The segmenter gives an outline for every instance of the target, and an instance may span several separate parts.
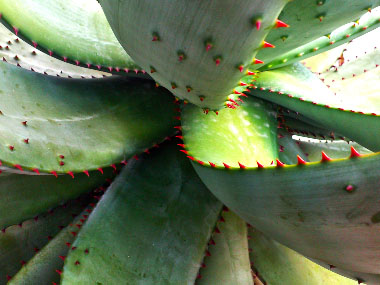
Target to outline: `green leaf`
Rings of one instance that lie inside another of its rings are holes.
[[[77,215],[81,212],[88,202],[88,199],[84,198],[76,201],[71,201],[66,205],[59,207],[48,213],[37,218],[23,222],[22,224],[9,227],[4,231],[0,233],[0,264],[2,265],[0,268],[0,283],[5,285],[7,278],[11,277],[19,271],[24,263],[31,259],[44,245],[48,243],[49,239],[54,236],[59,232],[61,227],[65,227],[73,219],[72,215]],[[74,235],[77,231],[73,231]]]
[[[72,232],[76,232],[83,224],[81,223],[86,219],[82,216],[87,216],[87,212],[83,210],[82,214],[78,215],[68,226],[63,229],[29,261],[17,273],[8,284],[10,285],[29,284],[49,285],[54,282],[59,283],[60,277],[56,270],[62,271],[63,265],[63,261],[70,249],[69,245],[76,239]],[[89,211],[92,207],[88,207]]]
[[[155,150],[148,156],[129,164],[111,186],[91,215],[88,221],[83,227],[74,244],[78,249],[71,251],[66,260],[61,284],[81,283],[86,284],[160,284],[164,283],[177,284],[191,284],[195,281],[207,244],[221,208],[221,204],[210,194],[196,175],[187,159],[183,157],[176,147],[172,145],[166,145],[161,149]],[[78,259],[80,265],[74,265]]]
[[[264,168],[230,169],[212,168],[192,163],[201,178],[214,195],[245,220],[267,235],[306,256],[321,260],[327,263],[346,270],[375,274],[379,274],[380,240],[376,237],[380,228],[379,199],[380,186],[379,181],[380,154],[373,155],[298,165],[271,167]]]
[[[35,42],[43,51],[47,53],[51,50],[53,56],[56,56],[61,59],[67,58],[70,62],[76,64],[76,60],[83,66],[91,65],[94,69],[101,65],[105,70],[119,68],[124,72],[124,69],[135,70],[141,70],[131,59],[120,45],[113,33],[98,2],[94,0],[67,0],[63,1],[55,0],[14,0],[10,2],[6,0],[0,0],[0,11],[3,20],[12,28],[16,28],[18,34],[31,43]]]
[[[354,285],[358,282],[346,278],[330,271],[313,262],[294,251],[269,238],[258,231],[250,228],[249,233],[249,245],[251,249],[250,256],[253,267],[261,280],[263,280],[268,284],[285,284],[302,285],[306,284],[313,285],[325,284],[334,285]]]
[[[365,109],[346,110],[342,104],[340,99],[336,96],[313,74],[300,64],[289,66],[275,70],[263,72],[258,75],[254,84],[254,89],[250,94],[260,98],[268,100],[281,105],[298,112],[320,124],[322,127],[331,129],[357,142],[367,148],[374,151],[380,150],[380,136],[374,136],[373,132],[379,129],[380,125],[380,116],[370,112],[374,110],[372,105],[359,106]],[[354,105],[356,101],[350,101]]]
[[[202,162],[209,164],[210,162],[222,167],[224,163],[232,167],[239,167],[239,163],[246,166],[256,166],[258,161],[263,164],[269,165],[276,156],[278,151],[277,144],[277,128],[275,114],[271,105],[260,100],[250,98],[246,98],[244,103],[238,103],[242,105],[234,109],[227,108],[219,111],[218,115],[211,113],[207,115],[202,112],[202,110],[193,105],[186,105],[181,115],[182,121],[182,130],[186,149],[189,155]]]
[[[265,66],[260,67],[260,69],[277,68],[333,48],[380,26],[379,18],[380,14],[380,8],[374,8],[380,5],[380,1],[376,0],[337,0],[333,1],[325,0],[295,0],[289,2],[285,7],[278,18],[291,26],[287,28],[273,29],[265,40],[275,45],[276,49],[266,49],[260,50],[257,57],[265,62]],[[368,9],[372,9],[370,13],[364,14]],[[251,66],[256,69],[258,66]],[[358,23],[353,22],[358,20]]]
[[[248,250],[247,231],[246,223],[231,211],[223,211],[220,219],[217,225],[217,233],[215,230],[212,238],[213,244],[209,244],[208,252],[210,256],[205,257],[203,267],[200,271],[201,278],[197,281],[197,285],[206,284],[235,284],[244,285],[242,284],[252,285],[253,281],[251,273],[250,263]]]
[[[8,226],[17,224],[26,220],[34,217],[68,200],[76,198],[81,194],[87,192],[105,183],[107,178],[112,178],[114,175],[111,168],[106,168],[103,175],[98,171],[89,172],[89,178],[84,173],[75,175],[75,180],[68,175],[59,175],[57,178],[52,175],[33,175],[32,173],[16,172],[9,169],[1,169],[0,180],[0,229]]]
[[[0,147],[1,151],[0,159],[9,166],[18,165],[28,169],[39,169],[45,172],[55,171],[63,174],[68,171],[77,172],[105,167],[124,160],[151,147],[173,133],[174,119],[177,113],[172,102],[173,98],[170,94],[162,89],[155,88],[153,82],[137,79],[118,77],[88,80],[68,79],[46,76],[21,69],[5,63],[0,63],[0,71],[2,75],[0,79]]]
[[[277,0],[255,1],[248,0],[180,1],[165,0],[161,1],[142,0],[135,2],[116,0],[101,0],[101,4],[108,20],[116,36],[129,55],[144,69],[151,71],[151,76],[160,84],[171,91],[177,96],[201,107],[215,110],[223,107],[229,96],[239,84],[241,78],[259,50],[263,48],[263,41],[270,30],[274,28],[276,19],[288,0]]]
[[[0,23],[0,37],[1,43],[0,54],[0,58],[4,61],[23,68],[48,75],[63,77],[84,78],[100,78],[104,76],[108,76],[111,74],[108,73],[86,68],[63,62],[63,61],[56,59],[40,51],[18,37],[13,33],[7,29],[4,25]]]

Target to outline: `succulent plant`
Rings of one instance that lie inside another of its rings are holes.
[[[0,0],[0,147],[0,284],[380,284],[380,158],[380,53],[376,46],[380,43],[380,0],[209,0],[65,0]]]

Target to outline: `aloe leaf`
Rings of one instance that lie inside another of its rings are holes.
[[[275,70],[263,72],[258,75],[254,85],[255,90],[250,93],[252,95],[271,101],[303,114],[326,128],[329,128],[357,142],[367,148],[373,151],[380,150],[380,136],[373,136],[373,132],[379,129],[380,123],[379,116],[375,113],[370,113],[375,109],[380,111],[378,104],[374,106],[370,105],[361,106],[361,109],[349,110],[343,109],[341,99],[336,96],[313,74],[300,64],[289,66]]]
[[[200,279],[195,283],[199,285],[204,284],[242,284],[253,285],[253,279],[251,273],[250,263],[248,250],[247,231],[246,223],[231,211],[223,211],[220,218],[217,228],[212,237],[212,244],[209,243],[208,256],[205,257],[203,265],[200,271]]]
[[[65,261],[65,265],[62,277],[62,284],[71,284],[75,283],[92,284],[96,283],[109,284],[127,283],[134,284],[160,284],[164,283],[177,284],[191,284],[195,281],[207,244],[221,208],[221,204],[210,194],[196,175],[187,159],[183,157],[175,145],[167,145],[158,150],[152,151],[150,155],[127,165],[119,176],[107,191],[89,218],[88,222],[83,226],[73,246],[77,247],[76,251],[71,251]],[[75,266],[76,261],[81,263]]]
[[[310,141],[312,142],[303,141],[299,141],[299,146],[303,151],[306,155],[310,161],[317,161],[321,160],[321,156],[322,150],[326,154],[332,159],[343,158],[348,157],[351,153],[351,149],[352,147],[361,154],[369,154],[373,153],[360,145],[354,142],[349,143],[340,141],[328,142],[329,141],[320,142]]]
[[[28,220],[19,225],[16,225],[9,227],[4,231],[0,233],[0,261],[2,265],[0,268],[0,283],[3,284],[15,274],[19,271],[23,264],[24,264],[29,260],[54,236],[73,219],[72,215],[77,215],[81,212],[88,202],[87,198],[82,198],[79,200],[68,202],[66,205],[59,207],[48,213],[35,219]],[[75,236],[77,231],[74,232],[70,234]]]
[[[47,53],[77,65],[87,66],[98,69],[102,69],[106,71],[142,71],[131,59],[120,45],[113,33],[98,2],[94,0],[65,0],[64,2],[57,0],[16,0],[12,1],[0,0],[0,11],[3,22],[7,23],[16,34]]]
[[[230,94],[234,94],[234,89],[239,86],[239,81],[246,71],[251,62],[258,62],[255,56],[260,49],[273,46],[264,42],[265,37],[276,25],[277,17],[288,0],[268,0],[264,1],[238,0],[232,2],[229,0],[197,1],[164,0],[159,2],[147,0],[136,1],[102,0],[101,4],[108,20],[116,36],[129,55],[143,68],[150,71],[150,75],[160,84],[171,91],[177,96],[201,107],[215,110],[223,107]]]
[[[299,142],[292,139],[292,136],[279,132],[278,145],[279,143],[279,160],[284,163],[287,164],[295,164],[298,162],[297,157],[297,155],[301,157],[306,161],[310,161],[309,160],[299,145]]]
[[[377,68],[379,64],[378,39],[380,35],[380,28],[378,28],[340,47],[307,59],[303,63],[312,71],[319,74],[322,80],[325,80],[327,84],[331,84],[330,88],[333,88],[335,80],[339,81],[360,75],[366,72],[371,71]]]
[[[269,236],[300,253],[346,270],[375,274],[379,274],[379,265],[380,245],[376,234],[379,229],[379,196],[378,169],[380,165],[380,154],[368,155],[358,157],[354,151],[350,159],[330,160],[326,157],[320,162],[287,166],[279,165],[275,167],[260,168],[232,169],[212,168],[193,163],[195,169],[208,188],[224,203],[245,220]]]
[[[277,155],[277,129],[274,111],[270,104],[264,102],[253,98],[246,98],[244,103],[238,102],[241,106],[234,109],[225,109],[218,111],[218,115],[211,113],[207,115],[202,112],[202,110],[193,105],[188,104],[181,113],[182,123],[182,131],[186,150],[185,151],[189,156],[201,163],[212,164],[223,167],[223,163],[229,166],[235,167],[239,167],[239,163],[243,166],[256,166],[258,161],[263,164],[270,164]]]
[[[7,62],[20,67],[37,72],[60,77],[87,78],[98,78],[111,75],[108,73],[86,68],[70,64],[54,58],[41,52],[15,35],[15,34],[8,30],[4,25],[0,23],[0,59]]]
[[[32,218],[49,209],[55,207],[68,200],[76,198],[83,193],[88,192],[98,186],[100,186],[106,182],[106,179],[114,177],[113,169],[106,168],[103,175],[98,171],[89,172],[89,177],[83,173],[76,175],[74,180],[68,175],[59,175],[57,178],[52,175],[39,175],[31,173],[17,172],[7,169],[1,169],[0,180],[0,229],[8,226],[17,224],[26,220]]]
[[[65,258],[70,249],[72,243],[75,239],[76,236],[71,233],[77,232],[83,224],[88,214],[85,210],[81,213],[83,214],[78,215],[72,222],[63,229],[30,260],[24,265],[10,281],[8,285],[25,284],[32,284],[49,285],[54,282],[58,283],[60,279],[60,273],[62,270]],[[93,208],[90,206],[86,210],[91,210]]]
[[[380,1],[366,0],[362,1],[348,0],[327,1],[303,0],[296,0],[288,3],[278,18],[290,26],[289,28],[272,30],[267,37],[266,40],[274,44],[276,48],[272,50],[261,50],[257,56],[268,64],[259,69],[277,68],[333,48],[380,26],[379,19],[380,13],[380,9],[375,7],[380,5]]]
[[[253,267],[261,280],[264,280],[266,284],[288,284],[301,285],[305,284],[314,285],[322,284],[341,285],[355,285],[357,282],[344,277],[330,271],[313,262],[294,251],[269,238],[260,232],[251,228],[249,231],[249,238],[250,256]]]
[[[39,169],[45,172],[55,171],[59,173],[88,171],[118,163],[152,146],[174,132],[174,118],[177,114],[172,102],[173,97],[162,89],[155,88],[153,82],[144,80],[119,77],[87,80],[50,77],[24,70],[5,63],[0,63],[0,71],[3,75],[0,79],[0,145],[2,150],[0,156],[3,163],[12,166],[16,165],[29,169]]]
[[[349,140],[340,134],[328,129],[323,128],[319,126],[316,126],[315,122],[302,115],[298,115],[297,118],[291,117],[285,115],[281,117],[279,126],[281,127],[281,131],[285,132],[289,134],[301,136],[315,139],[332,140]]]

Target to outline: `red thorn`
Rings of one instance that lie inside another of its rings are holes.
[[[97,170],[102,174],[104,173],[102,168],[98,168]]]
[[[255,75],[256,73],[248,70],[247,73],[247,75]]]
[[[188,156],[186,157],[193,161],[195,161],[195,158],[191,156]]]
[[[59,164],[61,166],[65,165],[66,164],[62,161],[60,161]]]
[[[64,261],[66,257],[67,256],[60,256],[58,257]]]
[[[327,156],[325,152],[321,151],[323,152],[321,152],[322,156],[321,162],[324,162],[331,161],[331,158]]]
[[[116,166],[117,165],[114,164],[110,165],[114,170],[116,170]]]
[[[206,46],[206,51],[208,51],[212,48],[212,44],[211,43],[207,43]]]
[[[244,66],[243,65],[239,65],[238,68],[240,72],[243,72],[244,68]]]
[[[198,274],[196,278],[197,279],[202,279],[202,275]]]
[[[62,271],[57,269],[55,270],[60,276],[62,273]]]
[[[183,137],[183,136],[178,135],[174,137],[181,139],[182,141]]]
[[[73,264],[78,265],[81,263],[78,261],[79,260],[75,261],[75,263]]]
[[[221,61],[221,60],[222,59],[219,58],[215,59],[216,66],[220,66],[219,65]]]
[[[12,276],[8,275],[6,277],[8,282],[9,281],[12,279]]]
[[[21,260],[20,262],[23,267],[26,263],[24,260]]]
[[[239,166],[241,169],[245,169],[246,167],[246,166],[242,164],[239,162],[238,161]]]
[[[9,148],[12,152],[14,150],[14,146],[10,145]]]
[[[23,121],[22,124],[25,126],[27,126],[27,121]]]
[[[225,222],[225,219],[221,216],[219,220],[221,222]]]
[[[56,171],[51,171],[50,173],[53,174],[57,179],[58,176]]]
[[[277,19],[276,22],[276,28],[280,28],[283,27],[287,28],[290,26],[284,22]]]
[[[33,171],[39,175],[40,173],[38,169],[36,168],[32,169],[32,171]]]
[[[218,227],[215,227],[214,232],[217,233],[221,233]]]
[[[224,167],[227,169],[231,168],[230,167],[229,165],[223,162]]]
[[[73,172],[70,171],[66,173],[69,175],[74,179],[74,175]]]
[[[24,142],[24,143],[28,144],[29,142],[29,138],[23,140]]]
[[[222,211],[228,212],[230,210],[225,206],[224,205]]]
[[[78,234],[76,232],[71,232],[71,233],[74,237]]]
[[[206,249],[205,256],[211,256],[211,253],[207,250]]]
[[[275,48],[275,46],[274,45],[269,43],[265,41],[263,43],[263,48]]]
[[[351,147],[351,153],[350,158],[359,157],[361,156],[359,152],[352,146]]]
[[[89,249],[85,249],[84,251],[87,255],[89,253]]]
[[[257,161],[256,160],[258,168],[264,168],[264,166],[260,163]]]
[[[18,164],[15,164],[14,167],[21,171],[23,171],[22,167]]]
[[[50,50],[48,50],[49,55],[52,56],[53,54],[54,53]]]
[[[186,150],[179,150],[182,152],[186,154],[188,154],[188,151]]]
[[[352,185],[347,185],[345,188],[346,191],[348,192],[352,192],[354,190],[354,186]]]
[[[217,165],[211,162],[209,162],[210,166],[213,168],[217,167],[215,166]]]
[[[302,165],[306,164],[306,161],[302,159],[299,155],[297,155],[298,165]]]
[[[185,148],[185,144],[176,144],[179,146],[183,148]]]
[[[120,162],[120,164],[125,165],[127,165],[127,162],[128,161],[124,160]],[[149,150],[144,151],[149,154]]]
[[[276,166],[279,167],[283,167],[286,165],[280,161],[281,160],[276,159]]]
[[[255,23],[257,31],[258,30],[261,28],[262,21],[260,20],[256,20]]]
[[[83,172],[89,177],[90,176],[88,170],[84,170]]]
[[[253,62],[253,64],[263,64],[264,62],[260,60],[255,58]]]
[[[14,32],[16,36],[18,36],[18,32],[19,32],[18,28],[14,27],[13,28]]]

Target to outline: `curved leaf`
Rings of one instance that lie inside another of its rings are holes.
[[[240,219],[237,215],[230,211],[223,211],[221,215],[220,221],[217,225],[217,231],[214,231],[212,238],[212,242],[209,246],[208,253],[209,256],[205,257],[203,266],[200,271],[200,278],[196,283],[197,285],[206,284],[226,284],[253,285],[253,279],[251,273],[248,250],[247,231],[247,227],[244,221]]]
[[[210,194],[196,175],[188,161],[182,157],[175,146],[166,146],[153,152],[147,157],[129,164],[111,186],[97,206],[80,232],[74,244],[77,249],[69,254],[65,261],[62,284],[71,284],[75,283],[92,284],[96,283],[109,284],[143,284],[159,284],[166,283],[185,284],[194,282],[208,241],[222,205]],[[77,260],[81,263],[75,266]]]
[[[141,152],[174,133],[174,118],[177,113],[172,102],[172,96],[163,90],[155,88],[154,82],[120,77],[87,80],[58,78],[46,76],[21,69],[5,63],[0,63],[0,71],[2,75],[0,79],[0,146],[1,150],[0,159],[9,166],[19,165],[24,168],[32,169],[36,168],[46,172],[55,171],[63,174],[68,171],[77,172],[96,169],[117,163]]]
[[[108,73],[73,65],[54,58],[41,52],[18,37],[13,33],[7,29],[4,25],[0,23],[0,57],[4,61],[23,68],[45,74],[61,77],[88,78],[99,78],[111,75]]]
[[[193,163],[194,167],[208,188],[224,203],[253,226],[287,246],[307,256],[318,259],[342,269],[366,273],[379,274],[380,240],[376,237],[379,230],[379,220],[380,186],[379,182],[380,154],[329,161],[326,158],[323,162],[284,166],[261,168],[234,169],[212,168]]]
[[[76,175],[74,180],[68,175],[62,176],[60,174],[57,178],[52,175],[34,175],[30,173],[26,174],[17,173],[7,170],[1,169],[0,180],[0,229],[11,225],[15,225],[28,219],[32,218],[49,209],[57,206],[70,199],[74,199],[83,193],[88,192],[98,186],[100,186],[106,182],[106,179],[113,177],[112,169],[106,168],[103,175],[98,171],[89,172],[89,177],[83,173]]]
[[[184,138],[185,147],[188,155],[201,162],[209,164],[209,162],[220,166],[224,163],[233,167],[239,167],[239,163],[245,166],[256,166],[257,161],[263,164],[269,165],[277,155],[277,137],[276,139],[277,128],[275,118],[275,113],[270,105],[260,100],[252,98],[247,98],[241,106],[235,109],[224,109],[219,111],[217,115],[212,113],[205,115],[202,110],[193,105],[186,105],[181,115],[182,121],[182,130]]]
[[[263,49],[256,55],[267,64],[259,69],[277,68],[333,48],[380,26],[379,18],[380,14],[380,8],[374,8],[380,5],[380,1],[376,0],[364,0],[360,1],[352,0],[340,0],[330,1],[322,0],[318,1],[312,0],[295,0],[289,2],[285,7],[278,18],[291,26],[285,29],[276,29],[271,31],[266,39],[277,47],[273,50]]]
[[[85,66],[89,65],[94,68],[99,69],[103,66],[105,71],[113,71],[116,69],[137,71],[141,70],[131,59],[120,45],[113,33],[98,2],[94,0],[65,0],[64,2],[57,0],[16,0],[12,1],[0,0],[0,11],[2,18],[17,34],[43,50],[43,51],[75,64]]]
[[[380,150],[380,136],[375,135],[380,129],[380,116],[372,112],[374,107],[380,111],[379,106],[368,105],[362,106],[360,110],[346,110],[342,108],[341,100],[335,96],[324,84],[309,71],[299,64],[260,73],[254,83],[255,90],[249,94],[277,103],[298,112],[327,128],[334,130],[343,135],[374,151]],[[351,103],[355,104],[355,100]]]

